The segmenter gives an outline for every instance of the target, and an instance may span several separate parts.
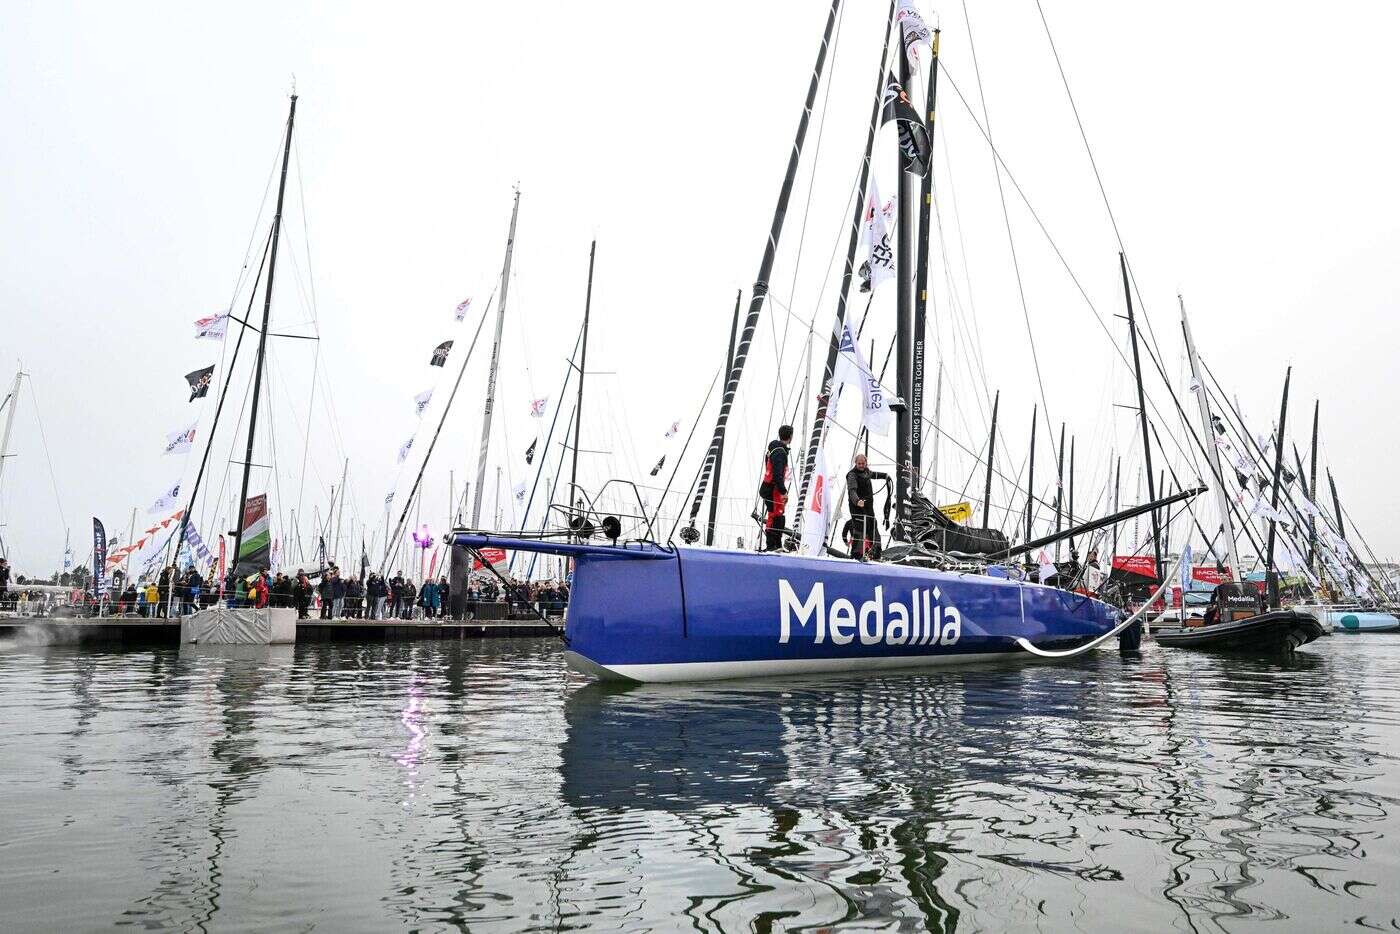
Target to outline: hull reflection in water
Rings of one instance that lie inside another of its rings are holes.
[[[824,558],[648,545],[609,546],[517,539],[478,533],[454,533],[455,544],[476,548],[488,546],[571,556],[576,560],[567,623],[570,665],[591,676],[645,682],[671,682],[919,667],[1030,658],[1016,643],[1023,638],[1041,648],[1059,650],[1077,647],[1108,632],[1121,618],[1114,608],[1088,597],[1052,588],[977,575],[938,572],[903,566]]]

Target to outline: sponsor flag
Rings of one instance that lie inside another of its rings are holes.
[[[225,312],[211,316],[197,319],[195,323],[196,332],[195,339],[206,339],[221,340],[225,337],[229,316]]]
[[[280,568],[280,539],[274,539],[271,546],[269,570],[274,573],[278,572]]]
[[[538,438],[532,440],[525,453],[525,460],[528,465],[532,464],[538,440]]]
[[[514,498],[518,504],[524,504],[527,492],[527,486],[525,482],[521,481],[514,486],[513,490]]]
[[[208,564],[213,561],[214,557],[202,539],[194,525],[186,525],[185,534],[185,540],[198,558],[201,564]]]
[[[895,202],[892,198],[882,206],[873,176],[870,181],[863,223],[863,234],[868,250],[867,258],[860,268],[861,283],[860,291],[871,292],[882,282],[895,276],[894,252],[889,238],[889,224],[894,214]]]
[[[658,475],[664,465],[665,459],[665,455],[662,455],[654,466],[650,472],[650,476],[654,477]]]
[[[922,176],[927,174],[931,159],[931,142],[927,128],[910,101],[903,87],[892,73],[888,72],[883,97],[881,125],[894,121],[896,125],[901,157],[902,170],[907,173]]]
[[[1182,553],[1179,566],[1179,583],[1183,594],[1191,589],[1190,587],[1192,576],[1193,553],[1190,545],[1188,542]]]
[[[444,367],[449,352],[453,345],[453,340],[446,340],[439,344],[433,351],[430,361],[430,366]]]
[[[803,555],[819,556],[824,553],[825,543],[834,502],[832,477],[828,474],[824,445],[817,448],[809,498],[801,520],[801,539],[800,550]]]
[[[214,370],[214,365],[209,366],[191,372],[185,375],[191,393],[189,401],[207,396]]]
[[[197,422],[180,431],[167,434],[167,443],[164,450],[165,455],[189,451],[192,447],[197,427]]]
[[[480,555],[493,566],[497,566],[506,562],[508,554],[504,549],[492,547],[483,547],[477,550]],[[485,567],[481,560],[473,557],[473,570],[478,570]]]
[[[537,418],[541,418],[544,416],[548,402],[548,397],[532,400],[530,406],[530,416]]]
[[[433,389],[423,391],[414,397],[415,413],[418,417],[421,417],[431,401]]]
[[[158,514],[165,513],[177,507],[181,484],[177,482],[160,496],[147,510],[148,514]]]
[[[107,557],[107,536],[103,524],[94,516],[93,521],[93,556],[93,564],[94,568],[93,579],[94,594],[101,594],[105,588],[104,574]]]
[[[931,46],[931,34],[924,21],[913,5],[912,0],[897,0],[896,20],[901,26],[907,55],[911,63],[918,64],[917,44],[921,43]]]
[[[414,439],[411,436],[400,448],[397,455],[397,463],[402,464],[406,459],[413,444]],[[386,506],[388,501],[386,499]]]
[[[972,505],[965,501],[957,503],[938,507],[939,509],[946,517],[955,522],[966,522],[972,517]]]
[[[471,304],[471,298],[466,298],[456,306],[454,314],[455,321],[459,323],[463,321],[469,312]]]
[[[860,390],[863,402],[862,423],[874,434],[888,436],[894,424],[894,414],[889,406],[890,398],[870,369],[863,357],[848,322],[843,325],[840,350],[833,376],[833,403],[841,385],[849,383]]]
[[[674,437],[679,431],[679,421],[673,421],[663,436],[667,439]]]
[[[270,534],[267,509],[267,500],[266,493],[247,498],[242,519],[242,540],[235,561],[235,576],[242,577],[253,574],[269,566],[270,548]]]

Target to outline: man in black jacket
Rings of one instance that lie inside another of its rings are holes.
[[[782,425],[778,431],[778,437],[769,443],[764,460],[763,478],[760,488],[760,495],[765,503],[766,514],[764,522],[765,534],[764,551],[783,551],[783,532],[786,528],[785,511],[788,491],[787,482],[789,447],[793,434],[792,425]]]
[[[870,470],[865,454],[856,454],[854,466],[846,475],[848,502],[852,526],[851,556],[859,560],[878,558],[881,550],[881,541],[874,508],[874,480],[890,480],[887,474]]]

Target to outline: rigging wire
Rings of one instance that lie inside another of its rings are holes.
[[[1043,382],[1042,372],[1025,294],[1024,286],[1006,201],[999,158],[993,150],[993,164],[1019,298],[1030,346],[1031,354],[1042,406],[1048,424],[1053,424]],[[969,47],[973,64],[988,142],[991,147],[991,126],[979,64],[966,0],[962,0],[965,25],[968,33]],[[1051,439],[1052,454],[1059,455],[1053,435]]]

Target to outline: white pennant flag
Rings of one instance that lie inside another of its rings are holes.
[[[530,406],[530,416],[537,418],[542,418],[546,412],[548,401],[548,397],[532,400]]]
[[[895,202],[893,198],[881,207],[875,180],[871,176],[863,223],[865,243],[868,251],[868,258],[861,268],[861,292],[872,292],[879,284],[895,275],[894,253],[889,236],[889,222],[894,216]]]
[[[196,339],[205,339],[222,340],[225,336],[229,317],[227,312],[195,320]]]
[[[400,448],[397,455],[397,463],[402,464],[406,459],[413,444],[413,438],[409,438]]]
[[[665,432],[664,436],[667,440],[673,437],[679,432],[679,421],[673,421],[670,426]]]
[[[164,454],[171,454],[189,451],[193,445],[197,424],[193,424],[184,430],[168,434]]]
[[[913,5],[912,0],[897,0],[896,21],[901,25],[907,56],[912,64],[917,64],[918,58],[916,45],[922,43],[931,46],[931,33],[922,18]]]
[[[180,491],[180,483],[176,483],[158,498],[147,510],[148,514],[164,514],[168,513],[177,507]]]
[[[420,393],[414,397],[415,412],[418,417],[421,417],[431,401],[434,390],[430,389]]]
[[[527,487],[526,482],[522,481],[515,485],[513,491],[516,502],[522,504],[526,501]]]
[[[818,447],[811,483],[809,499],[804,514],[801,518],[801,554],[819,557],[823,552],[834,502],[832,477],[828,475],[824,446]]]
[[[1058,571],[1049,554],[1045,549],[1041,549],[1037,556],[1037,562],[1039,566],[1039,582],[1045,584],[1052,578],[1058,575]]]
[[[834,406],[841,386],[849,383],[860,391],[863,404],[862,422],[872,434],[888,436],[894,425],[894,412],[889,408],[890,396],[879,383],[863,357],[848,322],[843,325],[840,348],[832,382],[830,406]]]
[[[467,298],[456,306],[454,314],[456,322],[462,322],[469,312],[471,304],[471,298]]]

